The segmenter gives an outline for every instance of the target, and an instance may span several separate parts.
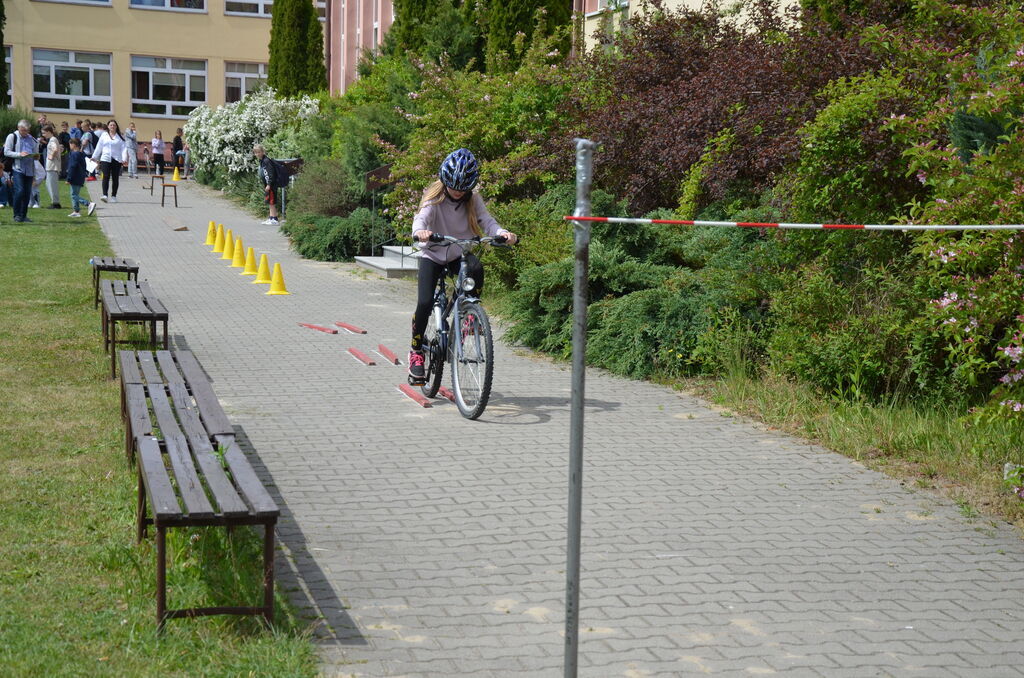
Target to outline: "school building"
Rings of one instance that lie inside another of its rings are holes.
[[[32,110],[34,119],[44,112],[51,122],[116,119],[124,130],[130,120],[137,124],[139,141],[148,141],[158,128],[169,141],[194,108],[203,104],[214,106],[234,101],[266,79],[272,0],[19,0],[6,3],[5,49],[10,88],[9,95],[15,105]],[[327,0],[318,0],[319,9],[322,16]]]

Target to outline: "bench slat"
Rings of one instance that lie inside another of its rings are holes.
[[[126,281],[119,279],[113,279],[108,281],[116,295],[126,295]]]
[[[174,359],[174,354],[168,350],[156,351],[156,359],[162,371],[164,380],[169,384],[178,384],[185,385],[185,381],[181,374],[177,364]]]
[[[194,399],[199,406],[200,414],[206,429],[211,436],[224,435],[234,435],[234,430],[229,421],[205,374],[192,353],[188,351],[182,351],[177,354],[179,367],[187,382]]]
[[[144,281],[139,284],[139,289],[142,295],[145,299],[148,306],[153,312],[160,314],[166,314],[167,311],[163,304],[153,292],[148,282]]]
[[[121,350],[119,353],[119,362],[122,384],[140,384],[144,383],[142,376],[139,370],[135,352],[130,350]]]
[[[163,380],[156,365],[152,352],[146,351],[137,351],[138,360],[142,373],[145,378],[147,384],[155,386],[162,384]]]
[[[150,398],[175,476],[179,492],[189,516],[197,518],[211,518],[214,513],[201,482],[190,454],[187,443],[178,426],[169,402],[162,386],[149,386]]]
[[[171,484],[157,440],[151,437],[140,436],[136,440],[136,445],[138,450],[137,461],[139,468],[148,497],[151,511],[157,521],[179,516],[181,512],[174,490]]]
[[[256,517],[264,517],[279,516],[280,510],[256,474],[250,463],[235,440],[225,436],[217,439],[218,443],[227,447],[224,457],[237,487],[251,508]]]
[[[133,437],[151,436],[153,433],[152,424],[146,399],[145,386],[141,384],[126,384],[126,400],[130,430]]]
[[[202,425],[197,407],[193,404],[183,381],[179,384],[171,384],[168,388],[181,424],[196,461],[205,477],[209,489],[216,504],[225,517],[235,517],[248,515],[248,508],[233,486],[222,465],[216,457],[207,432]]]

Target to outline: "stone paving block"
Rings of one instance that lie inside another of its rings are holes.
[[[493,400],[479,422],[466,422],[446,400],[423,410],[396,391],[406,367],[364,367],[344,353],[351,346],[370,353],[381,342],[404,354],[415,290],[410,282],[369,278],[350,265],[303,261],[280,233],[203,186],[181,182],[180,209],[162,208],[136,181],[126,180],[116,205],[100,205],[99,217],[117,255],[133,257],[169,309],[172,344],[195,351],[263,479],[281,503],[282,583],[298,603],[329,622],[317,631],[324,676],[550,676],[561,672],[570,373],[566,365],[498,343]],[[589,678],[699,675],[748,676],[777,672],[790,678],[898,676],[1000,678],[1022,675],[1024,626],[1017,592],[1024,589],[1024,545],[1006,525],[966,520],[950,501],[907,488],[848,459],[737,417],[723,417],[697,398],[590,369],[587,378],[581,616],[580,675]],[[201,246],[209,218],[218,221],[283,268],[291,296],[269,297]],[[297,323],[330,324],[340,319],[365,328],[368,335],[327,335],[300,328]]]

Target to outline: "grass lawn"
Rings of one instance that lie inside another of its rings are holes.
[[[89,257],[112,253],[94,218],[71,219],[68,184],[62,184],[61,210],[29,209],[30,224],[13,224],[11,208],[0,209],[0,391],[3,399],[0,433],[0,670],[3,676],[316,676],[316,657],[305,623],[297,620],[279,592],[276,629],[266,631],[256,619],[219,617],[170,621],[162,638],[155,634],[155,549],[153,539],[134,545],[135,479],[124,458],[117,382],[108,379],[109,358],[103,353],[98,311],[93,309]],[[239,529],[229,541],[222,528],[170,532],[169,603],[173,608],[199,603],[222,604],[222,599],[260,601],[260,540],[252,531]],[[50,203],[44,189],[42,205]]]

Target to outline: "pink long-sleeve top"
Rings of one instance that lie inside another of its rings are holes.
[[[488,236],[496,236],[507,233],[489,213],[480,194],[473,193],[470,200],[465,203],[458,202],[446,197],[439,203],[422,207],[414,217],[412,231],[426,230],[461,239],[474,237],[467,218],[467,209],[474,209],[481,229]],[[440,264],[444,264],[458,259],[462,253],[461,246],[432,244],[426,247],[419,243],[423,257]]]

